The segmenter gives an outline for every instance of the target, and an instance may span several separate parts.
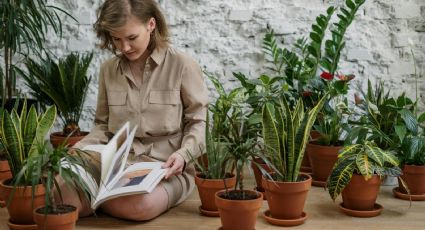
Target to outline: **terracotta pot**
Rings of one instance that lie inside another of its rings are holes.
[[[257,187],[256,186],[256,190],[260,192],[264,192],[264,188],[262,186],[262,174],[260,170],[256,164],[252,162],[251,165],[254,175]],[[264,161],[259,158],[255,158],[254,161],[267,172],[270,173],[272,170]]]
[[[408,187],[411,195],[425,195],[425,165],[418,166],[416,165],[404,165],[403,170],[403,174],[401,177],[404,181]],[[399,183],[400,192],[407,194],[407,192],[403,185]]]
[[[41,208],[36,209],[35,208],[33,212],[34,216],[34,220],[37,225],[39,230],[73,230],[75,227],[76,222],[78,219],[78,209],[73,206],[67,205],[63,205],[67,207],[68,207],[74,211],[58,214],[48,214],[46,215],[42,213]]]
[[[12,176],[9,165],[7,160],[4,160],[0,161],[0,180],[2,180],[12,178]],[[2,198],[2,194],[0,194],[0,207],[4,207],[5,206],[5,202],[3,196]]]
[[[306,151],[308,152],[311,165],[312,169],[312,177],[314,181],[326,182],[331,172],[333,167],[337,160],[339,150],[343,148],[343,146],[324,146],[316,144],[310,142],[307,145]]]
[[[40,184],[35,187],[34,193],[34,197],[32,197],[32,190],[31,186],[27,186],[17,187],[14,192],[13,197],[8,207],[8,211],[10,216],[10,222],[16,224],[34,224],[33,217],[33,208],[36,207],[43,206],[45,202],[45,190],[44,186]],[[4,199],[7,200],[9,199],[9,195],[13,192],[13,186],[8,185],[12,179],[7,179],[0,182],[0,194],[3,194]]]
[[[354,174],[353,175],[350,182],[342,191],[343,206],[348,209],[362,211],[369,211],[374,210],[374,208],[381,182],[381,179],[377,175],[373,175],[367,182],[362,175]]]
[[[88,132],[81,132],[82,135],[80,136],[75,136],[67,137],[62,135],[62,132],[55,132],[50,135],[50,141],[53,147],[55,148],[59,146],[60,144],[64,143],[67,138],[67,143],[68,147],[72,147],[74,145],[79,141],[85,137],[87,134],[88,136]]]
[[[312,171],[311,164],[310,162],[308,150],[306,149],[304,154],[301,166],[301,171],[305,173],[311,173]],[[314,141],[318,139],[320,137],[320,133],[318,131],[314,130],[313,129],[310,133],[310,137],[309,139],[310,141]]]
[[[263,198],[261,193],[249,190],[245,190],[245,192],[257,197],[256,199],[246,200],[233,200],[222,198],[222,195],[226,192],[223,190],[216,193],[215,197],[215,201],[219,211],[223,230],[251,230],[255,229],[255,227],[259,209],[261,208],[263,202]]]
[[[265,190],[270,211],[272,217],[276,219],[297,219],[301,217],[303,212],[308,192],[311,188],[312,178],[307,174],[301,174],[302,181],[296,182],[286,182],[272,181],[267,179],[263,177],[262,180],[263,186]]]
[[[226,180],[220,179],[204,179],[198,176],[200,175],[198,173],[195,177],[195,184],[197,185],[198,189],[199,196],[202,204],[202,209],[208,211],[218,211],[217,207],[215,203],[215,193],[226,188],[226,187],[230,189],[234,187],[236,183],[236,179],[235,175],[231,175],[233,176],[229,178],[224,179]]]

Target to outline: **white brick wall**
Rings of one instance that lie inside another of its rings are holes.
[[[232,71],[240,71],[252,77],[256,77],[265,72],[261,44],[267,25],[274,29],[280,40],[284,40],[284,45],[291,44],[295,39],[308,35],[312,22],[318,14],[323,13],[330,4],[342,4],[343,0],[180,0],[158,0],[170,25],[173,45],[193,56],[206,71],[221,76],[221,80],[226,82],[226,88],[233,88],[237,83],[232,78]],[[420,86],[422,97],[425,98],[425,83],[424,79],[425,59],[425,0],[368,0],[359,12],[358,16],[349,29],[346,37],[347,43],[340,62],[341,72],[356,74],[356,81],[364,81],[368,78],[385,80],[386,84],[394,87],[393,93],[408,89],[410,97],[414,94],[413,62],[407,38],[411,38],[414,43],[413,49],[418,63],[417,69],[422,76]],[[95,48],[96,37],[92,31],[92,25],[96,16],[95,11],[102,0],[87,0],[73,1],[59,0],[55,3],[68,9],[78,19],[79,24],[67,19],[63,40],[52,39],[49,44],[52,50],[60,56],[74,50],[83,51],[95,50],[95,57],[90,70],[94,76],[81,125],[85,129],[89,129],[92,125],[97,89],[97,74],[100,63],[112,55]]]

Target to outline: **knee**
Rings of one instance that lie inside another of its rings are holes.
[[[125,197],[114,199],[106,202],[101,206],[104,211],[113,216],[124,219],[135,221],[144,221],[149,220],[154,218],[160,214],[156,212],[157,208],[155,205],[155,201],[151,199],[145,199],[139,195],[140,196]]]

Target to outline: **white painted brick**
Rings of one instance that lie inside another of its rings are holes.
[[[395,17],[398,18],[411,18],[420,17],[421,15],[421,10],[420,6],[416,4],[401,3],[398,5],[394,6],[395,13]]]
[[[395,76],[402,75],[410,74],[414,74],[414,67],[413,62],[401,61],[394,63],[389,66],[389,72],[390,74]]]
[[[92,25],[95,21],[94,15],[93,17],[94,12],[89,11],[85,10],[79,12],[74,16],[75,18],[78,22],[78,24],[83,25]]]
[[[352,49],[348,51],[347,56],[347,60],[349,61],[366,60],[368,61],[373,60],[373,57],[369,50],[363,49]]]
[[[253,14],[254,13],[250,10],[231,10],[229,14],[229,20],[234,21],[248,21],[252,18]]]
[[[81,40],[73,39],[69,41],[68,47],[69,51],[85,51],[89,50],[93,48],[93,46],[90,41],[85,40]]]

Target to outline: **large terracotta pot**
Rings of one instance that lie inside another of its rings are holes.
[[[403,174],[401,177],[404,181],[408,187],[411,195],[425,195],[425,165],[418,166],[416,165],[404,165],[403,170]],[[399,182],[399,187],[401,190],[401,192],[406,194],[407,192],[403,185]]]
[[[272,181],[267,179],[263,177],[262,180],[263,185],[266,194],[271,216],[276,219],[284,219],[288,220],[293,219],[297,219],[301,217],[303,212],[308,192],[311,187],[312,179],[310,175],[306,174],[300,174],[301,181],[297,182],[286,182]]]
[[[71,210],[70,212],[66,212],[58,214],[49,214],[45,215],[42,210],[42,208],[34,209],[33,214],[34,216],[34,220],[37,225],[39,230],[71,230],[75,229],[75,225],[77,220],[78,220],[78,211],[76,207],[68,205],[61,206]]]
[[[66,140],[66,145],[68,145],[68,147],[72,147],[74,145],[79,141],[85,137],[87,134],[88,136],[88,132],[81,132],[82,135],[78,136],[74,136],[68,137],[62,135],[62,132],[55,132],[50,135],[50,141],[53,147],[56,148],[61,144],[65,142]]]
[[[12,177],[11,171],[10,170],[9,165],[7,160],[4,160],[0,161],[0,180],[2,180],[7,179]],[[5,206],[5,202],[1,194],[0,195],[0,207],[4,207]]]
[[[226,189],[233,189],[236,183],[236,179],[235,175],[231,175],[231,177],[224,179],[205,179],[200,177],[200,173],[195,176],[195,184],[197,185],[198,189],[199,196],[202,204],[200,208],[201,213],[205,215],[212,216],[218,216],[218,211],[217,207],[215,203],[215,193],[221,190]],[[213,213],[217,211],[217,214]]]
[[[344,147],[342,146],[325,146],[319,145],[312,142],[307,144],[306,152],[308,152],[312,170],[313,186],[319,186],[324,187],[333,167],[337,160],[339,151]]]
[[[254,159],[255,163],[251,161],[251,167],[253,170],[254,175],[257,187],[254,189],[260,192],[264,192],[264,188],[262,186],[262,173],[258,166],[262,168],[267,172],[270,173],[272,170],[264,161],[259,158],[256,158]],[[258,164],[255,164],[256,163]]]
[[[215,201],[219,211],[222,225],[222,230],[254,230],[255,228],[258,212],[262,205],[263,199],[262,194],[258,192],[247,190],[245,192],[257,198],[249,200],[232,200],[223,198],[224,190],[223,190],[216,193],[215,197]]]
[[[311,164],[310,162],[308,150],[306,149],[304,154],[301,166],[301,171],[305,173],[311,173],[312,171]],[[310,133],[310,136],[309,141],[313,141],[317,140],[320,136],[320,133],[317,131],[316,130],[312,130]]]
[[[366,181],[362,175],[354,174],[353,175],[350,182],[342,191],[343,206],[348,209],[362,211],[369,211],[374,210],[374,208],[381,182],[381,179],[377,175],[373,175],[372,178]]]
[[[14,192],[13,197],[8,207],[8,211],[10,216],[10,222],[16,224],[21,224],[25,225],[30,224],[34,224],[33,217],[33,208],[43,206],[45,203],[45,190],[44,186],[40,184],[35,187],[34,193],[34,197],[32,197],[32,190],[31,186],[17,187]],[[12,179],[7,179],[0,182],[0,192],[3,196],[6,201],[10,198],[9,197],[13,190],[13,186],[9,185]]]

